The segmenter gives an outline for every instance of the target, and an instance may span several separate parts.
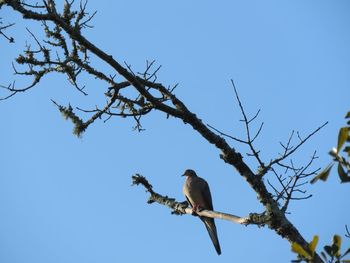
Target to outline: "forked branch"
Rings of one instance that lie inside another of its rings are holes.
[[[250,149],[250,153],[247,153],[248,156],[252,156],[255,157],[258,163],[260,168],[258,169],[265,169],[265,165],[263,161],[261,160],[260,155],[260,151],[255,148],[253,143],[260,134],[262,130],[264,123],[262,122],[259,127],[256,133],[252,137],[251,130],[251,123],[259,116],[260,110],[260,108],[257,112],[252,118],[248,118],[246,113],[233,80],[231,78],[231,83],[234,89],[235,96],[239,106],[243,119],[240,121],[244,123],[246,134],[246,139],[241,139],[223,132],[216,128],[211,125],[207,124],[207,126],[222,136],[226,137],[240,143],[248,145],[249,149]]]
[[[34,40],[39,46],[38,50],[32,50],[29,46],[24,55],[20,56],[17,62],[30,68],[22,74],[32,76],[40,79],[48,73],[53,72],[66,74],[72,85],[82,93],[86,92],[78,82],[80,75],[84,73],[94,76],[104,84],[102,93],[107,97],[107,104],[102,107],[96,107],[92,110],[81,110],[90,116],[89,120],[85,121],[74,113],[72,107],[65,107],[58,105],[65,116],[76,122],[83,130],[97,118],[115,116],[125,117],[130,116],[137,118],[149,113],[154,109],[160,111],[169,116],[179,119],[190,126],[210,144],[216,147],[220,152],[220,157],[228,164],[234,167],[256,193],[259,200],[266,210],[264,214],[268,220],[263,222],[270,228],[274,230],[277,234],[291,242],[296,242],[306,251],[310,251],[308,243],[290,221],[286,218],[285,213],[268,190],[261,176],[255,174],[243,160],[242,155],[233,148],[223,137],[218,135],[208,128],[196,114],[190,111],[186,106],[173,92],[176,85],[167,87],[160,83],[155,83],[160,67],[151,70],[154,63],[147,62],[146,69],[140,74],[134,72],[129,65],[125,67],[110,55],[99,48],[82,35],[82,30],[88,28],[87,24],[93,16],[88,16],[83,3],[78,11],[72,11],[72,2],[66,1],[62,13],[56,9],[55,0],[45,0],[42,5],[29,6],[18,0],[3,0],[2,3],[22,14],[24,19],[28,19],[46,23],[45,30],[47,38],[45,44],[51,48],[48,48]],[[255,135],[249,133],[249,124],[257,117],[259,112],[251,119],[247,118],[235,87],[235,93],[239,103],[247,133],[247,143],[262,169],[268,171],[260,158],[259,151],[254,149],[253,143],[262,129],[262,124]],[[100,71],[94,67],[90,57],[97,59],[109,66],[110,71]],[[269,168],[283,160],[293,153],[303,143],[287,152],[285,158],[273,160]],[[15,87],[4,85],[11,94],[17,94]],[[322,262],[319,256],[315,253],[315,262]],[[291,189],[296,189],[297,184],[290,182]],[[116,82],[114,76],[118,76],[122,81]],[[286,187],[285,193],[294,192]],[[169,201],[165,196],[165,201]],[[210,213],[206,211],[208,217]]]
[[[0,17],[0,35],[2,36],[10,42],[8,43],[14,43],[14,38],[4,33],[6,29],[7,29],[15,25],[14,23],[10,23],[6,25],[2,26],[3,23],[2,22]]]
[[[270,162],[266,167],[267,169],[265,170],[269,170],[273,165],[278,164],[280,165],[282,161],[286,159],[292,155],[294,153],[307,141],[314,135],[329,123],[327,121],[309,134],[304,138],[301,138],[301,137],[298,132],[299,143],[295,146],[291,146],[291,142],[295,133],[293,130],[288,140],[287,144],[280,143],[281,147],[282,145],[283,150],[282,154],[279,155],[281,156],[271,161]],[[265,174],[261,174],[262,177]]]

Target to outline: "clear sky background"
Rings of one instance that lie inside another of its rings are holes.
[[[223,254],[218,258],[201,221],[196,217],[171,215],[169,209],[156,204],[145,204],[148,196],[141,187],[131,187],[131,174],[140,173],[147,177],[158,192],[183,200],[182,187],[184,178],[180,176],[186,168],[193,168],[210,183],[215,210],[243,216],[263,210],[254,193],[234,169],[220,160],[218,151],[204,140],[189,126],[176,119],[167,119],[163,114],[155,112],[144,118],[143,125],[146,131],[139,133],[132,131],[133,121],[122,119],[113,119],[105,123],[98,121],[79,139],[72,134],[72,124],[64,120],[50,99],[66,105],[88,107],[106,101],[103,97],[106,87],[87,78],[80,79],[90,96],[85,97],[72,88],[62,74],[45,78],[34,90],[0,102],[0,263],[49,263],[180,262],[290,262],[294,257],[287,242],[267,228],[246,227],[219,220],[216,221]],[[266,123],[256,145],[261,151],[261,157],[267,162],[281,153],[280,141],[285,142],[293,129],[305,136],[326,121],[330,123],[299,150],[294,159],[295,164],[305,164],[316,149],[319,156],[313,168],[324,167],[331,161],[327,153],[336,143],[338,129],[345,124],[344,116],[350,108],[350,2],[345,0],[247,1],[124,1],[90,0],[89,10],[98,12],[93,23],[95,27],[84,33],[92,42],[121,62],[127,61],[135,71],[143,71],[146,60],[157,60],[158,65],[163,65],[157,79],[166,85],[180,84],[175,94],[206,123],[237,137],[245,137],[238,105],[235,101],[230,79],[234,79],[247,112],[252,115],[261,108],[259,120]],[[319,248],[330,242],[333,234],[345,235],[345,223],[350,225],[349,184],[341,185],[334,170],[327,182],[304,186],[313,198],[290,204],[288,217],[308,241],[315,233],[320,236]],[[39,36],[42,29],[37,23],[27,23],[7,8],[2,8],[0,15],[5,22],[15,22],[16,26],[7,32],[15,38],[16,44],[9,45],[4,38],[0,38],[1,52],[1,84],[6,85],[16,79],[19,86],[29,81],[13,75],[11,63],[29,38],[26,27]],[[231,145],[244,154],[244,159],[255,171],[257,163],[245,155],[248,149],[230,140]],[[101,65],[99,61],[94,60],[95,65]]]

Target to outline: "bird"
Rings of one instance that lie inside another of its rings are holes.
[[[187,169],[183,174],[186,178],[185,182],[183,186],[183,192],[189,204],[191,205],[193,213],[194,215],[197,211],[206,210],[213,210],[212,198],[211,195],[208,183],[202,178],[197,176],[196,172],[191,169]],[[217,253],[219,255],[221,254],[221,250],[217,234],[217,230],[216,228],[214,219],[202,216],[198,216],[204,224],[211,239]]]

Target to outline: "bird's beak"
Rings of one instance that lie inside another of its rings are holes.
[[[187,176],[184,174],[180,175],[183,176]]]

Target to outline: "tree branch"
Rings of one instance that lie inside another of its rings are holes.
[[[258,152],[253,145],[254,140],[255,140],[260,133],[263,126],[263,122],[261,125],[253,139],[251,137],[249,124],[256,119],[260,112],[260,110],[258,111],[254,117],[249,120],[245,112],[244,108],[242,104],[236,88],[233,80],[231,78],[231,82],[234,89],[235,95],[237,100],[243,117],[243,121],[245,124],[246,131],[247,137],[247,143],[249,146],[253,156],[255,157],[259,164],[261,168],[261,169],[265,169],[265,165],[260,158],[259,154],[259,150]]]
[[[284,152],[280,157],[273,160],[267,165],[267,170],[268,170],[275,164],[279,163],[283,160],[284,160],[294,153],[297,150],[308,140],[315,134],[328,124],[328,121],[326,122],[317,128],[307,136],[303,139],[300,138],[300,141],[297,146],[293,147],[294,146],[290,147],[291,140],[294,134],[294,130],[291,135],[292,136],[290,136],[286,146],[285,147],[282,143],[281,145],[284,149]]]
[[[178,202],[173,198],[159,194],[154,191],[152,186],[145,177],[138,174],[135,174],[132,178],[132,185],[142,185],[145,187],[146,191],[150,193],[147,203],[151,204],[155,202],[162,205],[166,206],[172,209],[172,214],[181,215],[186,214],[196,216],[198,215],[213,218],[220,219],[243,225],[255,224],[261,226],[265,225],[268,220],[267,216],[263,214],[253,213],[246,217],[241,217],[234,215],[217,211],[205,210],[197,211],[194,215],[192,208],[188,207],[188,201]]]
[[[188,124],[210,143],[214,145],[221,152],[220,157],[228,164],[234,167],[256,193],[259,201],[263,204],[266,210],[264,216],[269,219],[266,223],[268,227],[274,230],[277,234],[291,242],[296,242],[306,251],[310,251],[308,242],[302,236],[299,232],[286,217],[284,211],[280,208],[278,203],[267,189],[262,177],[254,173],[243,160],[242,155],[229,145],[225,139],[211,131],[199,118],[186,107],[184,103],[173,94],[173,89],[164,87],[162,84],[151,81],[149,77],[155,78],[156,69],[154,74],[148,75],[148,65],[144,76],[139,77],[123,66],[110,55],[101,50],[88,40],[81,33],[81,23],[77,27],[75,21],[81,21],[79,14],[84,17],[85,11],[84,6],[76,18],[76,13],[69,11],[71,4],[66,2],[64,9],[63,15],[59,14],[56,9],[55,2],[52,0],[43,1],[46,11],[37,12],[35,8],[30,9],[30,7],[24,5],[18,0],[3,0],[4,4],[11,7],[16,11],[22,14],[24,19],[53,22],[58,30],[53,31],[58,45],[63,48],[66,61],[57,60],[61,63],[65,62],[62,72],[66,73],[72,80],[75,84],[75,79],[79,73],[79,68],[74,60],[77,55],[77,49],[73,46],[73,52],[69,53],[59,33],[63,30],[73,42],[78,44],[81,51],[86,55],[86,51],[90,52],[107,64],[122,77],[134,88],[133,92],[136,92],[136,98],[144,99],[147,106],[165,113],[166,115],[181,119],[184,123]],[[78,123],[82,122],[80,118],[73,113],[71,108],[62,107],[62,110],[65,115]],[[257,159],[261,167],[266,170],[264,164],[260,159],[259,154],[251,144],[250,146],[253,154]],[[119,99],[116,106],[128,106],[131,113],[135,110],[135,105],[127,102],[122,105],[118,104],[123,102]],[[248,125],[257,115],[249,121],[244,112],[242,111],[248,131],[249,132]],[[286,154],[285,158],[291,154],[305,142],[301,142],[298,146]],[[279,158],[270,163],[270,167],[274,164],[284,159]],[[318,255],[315,253],[315,262],[322,262]],[[40,66],[37,61],[30,57],[32,64]],[[252,143],[251,135],[248,133],[248,142]],[[243,108],[238,97],[238,99],[241,111]],[[46,57],[44,62],[50,64]],[[142,104],[135,104],[138,108]],[[235,88],[236,98],[238,96],[237,92]],[[34,52],[29,54],[34,57]],[[107,73],[102,78],[106,79]],[[261,127],[257,133],[260,134]],[[101,110],[105,113],[109,111]],[[306,141],[310,136],[303,140]],[[75,16],[76,20],[72,21]],[[255,139],[257,135],[252,137]]]
[[[6,38],[9,42],[10,43],[14,43],[14,38],[9,36],[4,33],[4,31],[10,27],[14,26],[15,25],[14,23],[10,23],[10,24],[4,26],[0,26],[0,35],[1,35]],[[1,22],[0,22],[1,25],[3,23]]]

